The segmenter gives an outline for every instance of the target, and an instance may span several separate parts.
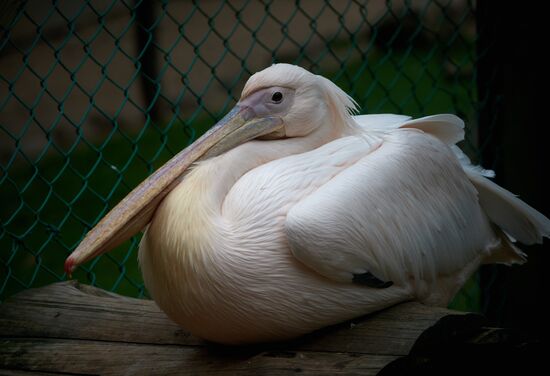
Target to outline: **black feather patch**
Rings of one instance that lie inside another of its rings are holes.
[[[393,285],[393,281],[383,281],[376,277],[370,272],[359,274],[353,274],[352,282],[374,288],[378,288],[380,289],[389,287]]]

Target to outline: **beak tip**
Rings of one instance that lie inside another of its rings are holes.
[[[72,273],[76,267],[74,259],[70,256],[66,259],[66,260],[64,264],[64,270],[66,274],[67,274],[69,278],[72,278]]]

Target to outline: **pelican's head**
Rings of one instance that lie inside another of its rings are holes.
[[[245,85],[239,101],[235,106],[213,129],[222,128],[229,132],[216,142],[202,158],[218,155],[254,138],[266,140],[306,136],[321,127],[331,127],[337,133],[353,123],[350,114],[356,110],[356,103],[336,85],[322,76],[316,75],[298,66],[282,63],[273,65],[251,76]]]
[[[181,179],[188,168],[196,161],[219,155],[237,146],[253,139],[277,139],[295,137],[305,137],[321,127],[332,127],[336,133],[352,123],[350,113],[356,109],[356,104],[351,98],[333,83],[321,76],[315,75],[300,67],[287,64],[276,64],[251,76],[244,88],[240,100],[231,111],[204,135],[187,148],[180,152],[132,191],[89,232],[77,248],[65,261],[65,270],[69,274],[79,265],[113,248],[129,238],[146,226],[158,205],[170,190],[174,188]]]
[[[303,137],[309,134],[321,126],[329,126],[340,130],[350,124],[350,113],[356,110],[356,103],[336,85],[322,76],[316,75],[298,66],[287,64],[276,64],[251,76],[244,88],[237,107],[251,109],[258,117],[271,116],[278,116],[282,121],[280,128],[261,138]]]

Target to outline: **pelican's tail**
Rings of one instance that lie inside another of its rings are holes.
[[[486,262],[520,263],[525,260],[525,255],[513,244],[516,240],[527,245],[543,242],[543,237],[550,237],[550,219],[530,206],[510,192],[486,178],[493,177],[493,172],[471,164],[469,159],[455,146],[453,148],[465,171],[478,192],[479,201],[481,206],[489,218],[498,228],[497,233],[501,240],[501,246],[498,252],[489,257]]]
[[[543,237],[550,237],[550,220],[542,214],[521,200],[513,194],[479,174],[468,173],[470,179],[478,191],[480,203],[482,207],[492,222],[499,226],[503,231],[514,239],[528,245],[542,242]]]

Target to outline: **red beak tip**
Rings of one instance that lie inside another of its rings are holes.
[[[65,272],[70,277],[68,278],[72,278],[72,273],[75,267],[75,265],[74,260],[70,257],[68,257],[65,262],[64,264],[64,268]]]

